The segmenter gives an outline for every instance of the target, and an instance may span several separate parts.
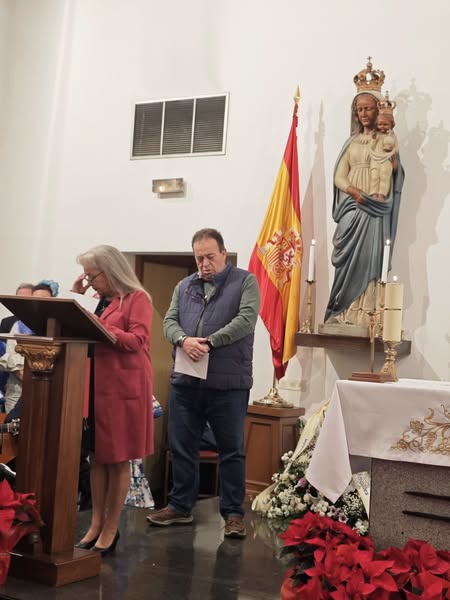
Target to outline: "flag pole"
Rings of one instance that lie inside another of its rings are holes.
[[[284,286],[288,281],[290,286],[293,271],[299,276],[302,256],[298,172],[297,143],[296,131],[298,106],[300,99],[300,92],[298,84],[293,97],[294,102],[293,119],[291,129],[269,209],[261,232],[250,260],[249,270],[257,276],[261,288],[261,280],[269,300],[261,307],[260,315],[271,334],[273,319],[273,302],[278,299],[273,292],[277,287],[272,285],[267,273],[271,272],[271,278],[278,277]],[[294,405],[286,401],[279,395],[277,387],[277,367],[274,361],[274,368],[272,386],[267,395],[262,399],[254,400],[253,404],[276,408],[290,408]],[[278,376],[283,376],[288,360],[295,354],[293,350],[289,356],[284,347],[286,328],[281,338],[281,346],[278,350],[277,359],[280,363]],[[284,279],[280,279],[279,272],[272,270],[272,262],[280,262],[279,254],[287,247],[290,251],[286,253],[286,261],[281,264],[281,272],[286,271]],[[299,323],[288,315],[283,327],[290,321],[290,336],[294,335],[293,328],[298,329]],[[284,200],[287,195],[292,205],[289,210],[280,210],[280,201]],[[298,312],[299,290],[300,280],[294,279],[298,284],[298,288],[295,292]],[[279,220],[281,214],[289,214],[288,222]],[[288,176],[286,188],[286,168]],[[273,345],[272,353],[276,352]],[[279,240],[280,232],[283,237]]]
[[[269,407],[278,408],[292,408],[293,404],[288,402],[282,398],[279,394],[277,387],[277,383],[276,374],[274,369],[273,377],[272,386],[267,395],[259,400],[254,400],[252,404],[259,405],[264,405]]]

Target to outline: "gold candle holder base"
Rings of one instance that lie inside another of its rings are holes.
[[[263,399],[253,401],[253,405],[262,405],[270,407],[285,408],[292,408],[293,404],[286,401],[280,396],[276,387],[272,387],[267,395]]]
[[[393,379],[391,375],[387,373],[379,372],[381,373],[363,372],[354,372],[348,380],[364,382],[381,383],[396,381],[398,379]]]
[[[396,360],[397,352],[396,347],[401,343],[397,341],[385,341],[385,362],[381,370],[381,373],[385,373],[391,377],[391,381],[398,381],[397,373],[396,368]]]
[[[384,366],[380,373],[374,373],[375,350],[376,322],[376,317],[379,313],[379,311],[375,310],[368,311],[370,319],[369,329],[370,345],[370,372],[354,372],[349,379],[355,381],[382,383],[396,381],[390,371],[384,371]],[[395,363],[394,365],[394,371],[395,369]]]
[[[312,287],[316,280],[305,280],[308,286],[307,291],[307,300],[306,317],[304,320],[300,329],[300,333],[312,334],[314,332],[314,328],[312,314]]]

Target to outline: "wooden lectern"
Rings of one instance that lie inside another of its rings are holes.
[[[16,351],[25,356],[25,363],[17,463],[16,490],[22,492],[34,492],[44,524],[39,535],[18,545],[11,554],[10,572],[14,576],[56,586],[62,585],[98,575],[100,571],[101,558],[99,553],[74,548],[83,411],[86,383],[88,342],[114,343],[114,337],[87,311],[74,300],[9,296],[0,296],[0,302],[31,329],[36,335],[14,335],[17,342]]]

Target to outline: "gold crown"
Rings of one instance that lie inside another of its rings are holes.
[[[385,79],[385,73],[381,70],[373,70],[372,68],[373,66],[371,60],[372,57],[368,56],[368,62],[366,68],[357,73],[354,77],[353,80],[357,88],[357,91],[360,92],[372,90],[380,91]]]
[[[377,105],[378,105],[379,114],[388,114],[392,115],[394,110],[396,107],[396,102],[392,100],[389,99],[389,93],[387,90],[385,94],[384,100],[378,101]]]

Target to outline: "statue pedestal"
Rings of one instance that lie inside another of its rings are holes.
[[[298,440],[298,432],[297,421],[305,412],[304,408],[276,408],[249,404],[245,425],[246,478],[246,499],[250,501],[272,483],[272,475],[280,469],[282,455],[290,450],[294,450]]]
[[[369,325],[355,325],[339,323],[323,323],[318,326],[318,334],[339,335],[351,337],[362,337],[369,338]]]

